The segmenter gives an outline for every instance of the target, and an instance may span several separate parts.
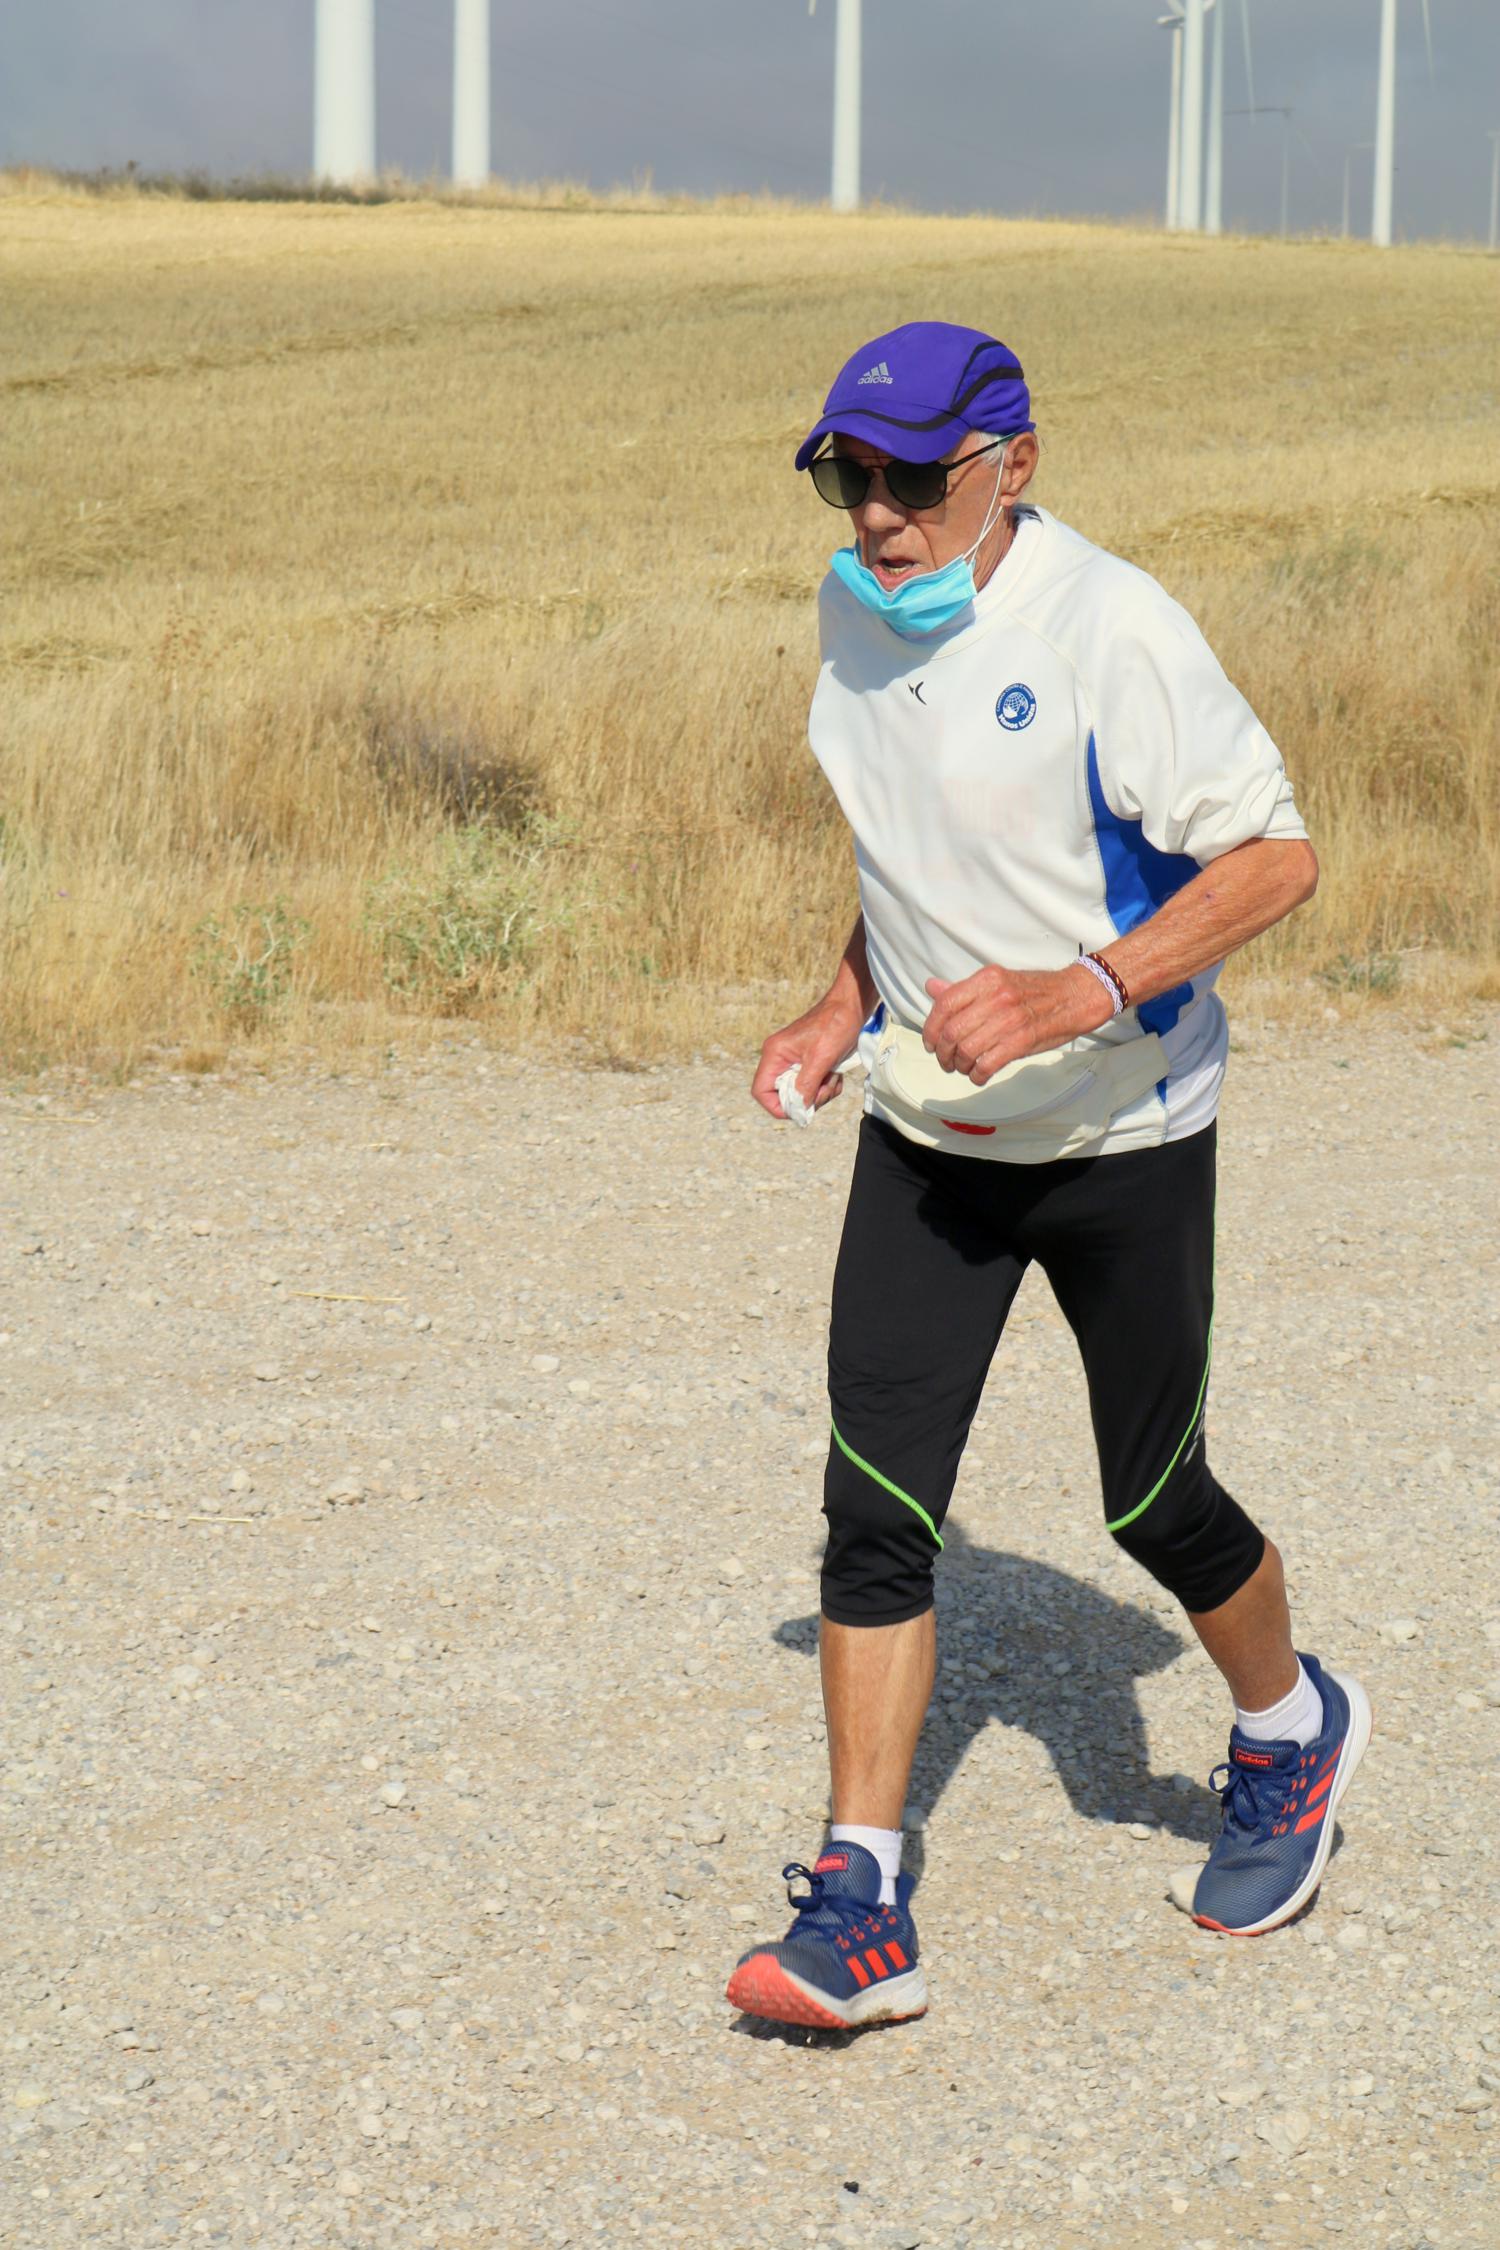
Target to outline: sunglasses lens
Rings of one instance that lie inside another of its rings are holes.
[[[889,494],[900,506],[919,511],[941,505],[947,490],[947,467],[943,462],[915,463],[891,459],[884,465],[883,476]],[[872,480],[870,471],[854,458],[829,453],[809,464],[812,480],[821,497],[832,506],[849,510],[862,504],[867,497]]]
[[[810,464],[810,475],[820,496],[831,506],[848,509],[858,506],[868,493],[870,474],[854,460],[838,455],[824,455]]]
[[[942,502],[946,489],[947,471],[943,463],[910,463],[893,459],[886,464],[885,478],[892,497],[905,507],[917,510],[932,508]]]

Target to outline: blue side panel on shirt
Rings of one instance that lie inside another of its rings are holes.
[[[1095,737],[1091,731],[1087,747],[1087,770],[1090,801],[1105,880],[1106,906],[1117,931],[1122,934],[1139,925],[1201,871],[1192,855],[1162,853],[1147,840],[1140,822],[1123,819],[1107,803],[1100,778]],[[1163,1034],[1173,1027],[1194,995],[1189,982],[1140,1005],[1137,1018],[1148,1032]]]

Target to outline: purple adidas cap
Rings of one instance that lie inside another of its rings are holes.
[[[942,322],[910,322],[865,344],[843,367],[828,394],[823,414],[796,452],[795,467],[805,470],[825,437],[834,432],[860,438],[899,459],[922,463],[937,460],[972,430],[1007,435],[1035,428],[1022,368],[1008,347],[983,332]]]

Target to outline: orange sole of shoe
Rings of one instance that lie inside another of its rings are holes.
[[[725,1993],[730,2003],[746,2013],[773,2021],[829,2030],[846,2030],[859,2027],[859,2022],[875,2020],[897,2022],[915,2020],[926,2008],[915,2010],[909,2015],[858,2019],[852,2024],[830,2009],[819,2006],[773,1957],[762,1955],[740,1964],[732,1975]]]

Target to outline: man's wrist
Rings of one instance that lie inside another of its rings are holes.
[[[867,1020],[877,1004],[879,996],[869,969],[865,925],[861,914],[855,925],[841,962],[832,992],[837,992],[846,979],[852,984],[861,1025]]]
[[[1099,1028],[1117,1013],[1112,990],[1080,959],[1061,972],[1070,986],[1070,997],[1078,1013],[1080,1033]]]
[[[862,978],[846,956],[821,1005],[828,1009],[846,1009],[854,1016],[856,1029],[865,1023],[877,1003],[878,995],[867,972]]]
[[[831,1025],[841,1025],[840,1036],[844,1052],[851,1050],[871,1010],[864,1008],[858,994],[852,990],[836,988],[826,996],[817,1013]]]

